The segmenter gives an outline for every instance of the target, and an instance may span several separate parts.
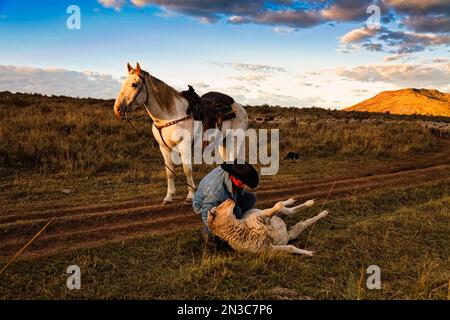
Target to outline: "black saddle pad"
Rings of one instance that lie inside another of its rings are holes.
[[[234,102],[233,98],[225,94],[218,92],[209,92],[200,97],[204,107],[205,108],[209,111],[209,110],[214,111],[219,111],[222,109],[226,109],[230,107]]]
[[[204,122],[205,127],[209,128],[214,127],[216,121],[222,122],[221,121],[234,118],[236,115],[232,107],[234,100],[233,98],[225,94],[218,92],[209,92],[200,97],[192,86],[187,90],[180,93],[186,98],[189,103],[187,114],[192,114],[195,120],[199,120]]]

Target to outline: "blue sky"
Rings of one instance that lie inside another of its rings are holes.
[[[370,1],[288,1],[232,1],[145,0],[21,1],[3,0],[0,4],[0,90],[36,92],[108,98],[115,96],[120,88],[120,78],[126,75],[125,63],[139,61],[144,69],[178,89],[183,89],[188,84],[194,84],[201,93],[211,90],[218,90],[231,94],[243,103],[257,104],[262,103],[299,106],[344,107],[369,97],[379,91],[407,87],[431,87],[450,92],[449,32],[450,28],[450,1],[434,0],[434,6],[417,3],[421,10],[418,17],[414,5],[410,8],[399,5],[397,0],[378,1],[384,21],[378,31],[368,30],[366,8]],[[67,7],[73,4],[78,5],[81,11],[81,30],[70,30],[66,27]]]

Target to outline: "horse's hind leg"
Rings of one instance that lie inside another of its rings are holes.
[[[312,251],[301,249],[298,248],[292,245],[272,245],[271,243],[270,247],[272,251],[277,252],[277,251],[280,252],[280,251],[287,252],[293,254],[298,254],[302,255],[313,256],[314,252]]]
[[[314,200],[309,200],[300,205],[290,208],[288,208],[286,207],[280,210],[279,213],[280,216],[288,216],[296,213],[302,210],[303,209],[313,206],[315,202]]]
[[[328,215],[328,211],[324,210],[316,216],[307,220],[303,221],[300,222],[289,228],[288,232],[288,236],[289,240],[293,240],[297,238],[304,229],[318,221],[320,219]]]
[[[173,196],[175,195],[175,191],[174,174],[173,175],[174,169],[174,165],[172,161],[171,155],[171,151],[168,150],[162,146],[160,146],[160,151],[163,156],[166,167],[165,166],[167,181],[167,192],[166,196],[163,201],[163,204],[168,204],[173,202]]]

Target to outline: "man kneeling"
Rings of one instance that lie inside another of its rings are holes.
[[[256,200],[255,194],[245,190],[245,187],[256,188],[259,182],[259,177],[257,172],[254,167],[246,162],[241,164],[236,160],[233,164],[225,163],[213,170],[201,180],[193,199],[193,207],[195,212],[200,214],[201,218],[204,223],[202,227],[202,236],[205,242],[210,246],[215,246],[216,242],[214,236],[208,227],[208,212],[213,208],[218,206],[226,200],[229,199],[233,200],[236,204],[233,210],[234,215],[239,219],[247,211],[251,209],[255,206]]]

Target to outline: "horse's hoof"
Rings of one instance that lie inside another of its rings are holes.
[[[173,201],[170,201],[164,200],[162,204],[162,205],[166,206],[174,204],[173,203]]]
[[[193,199],[191,198],[186,198],[184,202],[188,204],[191,204],[193,201]]]

